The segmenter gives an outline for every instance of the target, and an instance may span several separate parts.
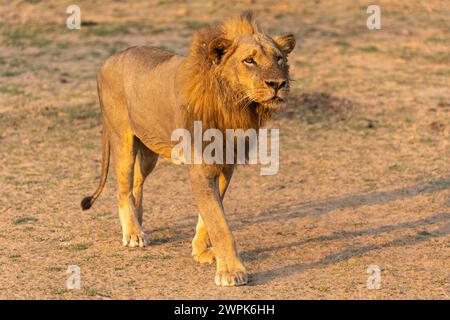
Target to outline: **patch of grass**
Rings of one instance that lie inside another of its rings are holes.
[[[16,176],[10,175],[4,177],[5,181],[13,183],[16,182]],[[6,120],[5,122],[7,122]]]
[[[100,290],[98,289],[94,286],[88,287],[86,286],[81,288],[84,294],[91,297],[97,296],[106,297],[110,297],[112,296],[112,292],[108,290]]]
[[[423,137],[418,141],[423,144],[428,144],[426,145],[430,144],[431,145],[435,143],[435,140],[431,138],[427,137]]]
[[[335,40],[335,45],[339,46],[340,48],[340,52],[341,54],[345,54],[349,51],[348,50],[352,48],[352,45],[348,42],[344,40],[337,40],[336,42]]]
[[[93,36],[101,36],[99,37],[118,35],[125,35],[130,34],[131,30],[134,26],[134,24],[132,23],[125,23],[121,24],[101,24],[90,27],[86,27],[81,29],[86,35]]]
[[[159,239],[153,239],[152,242],[156,244],[162,244],[166,243],[170,241],[170,239],[166,238],[161,238]]]
[[[446,64],[450,62],[450,52],[446,51],[440,51],[433,53],[426,53],[420,50],[413,48],[404,47],[393,51],[388,52],[393,56],[397,56],[403,59],[408,60],[422,59],[428,62],[439,64]]]
[[[159,44],[161,45],[156,46],[162,50],[168,51],[172,51],[172,48],[169,47],[163,44]]]
[[[173,29],[169,27],[159,27],[161,28],[156,28],[151,30],[151,34],[154,35],[161,34],[167,32],[174,30]]]
[[[363,180],[364,181],[366,186],[370,188],[373,188],[377,186],[376,180],[370,178],[364,177]]]
[[[79,244],[75,244],[71,246],[71,249],[74,251],[83,251],[89,248],[90,246],[91,248],[92,243],[77,243]]]
[[[84,147],[89,150],[94,150],[98,148],[98,144],[91,143],[88,143],[84,144]],[[97,217],[99,217],[102,215],[97,215]]]
[[[52,294],[55,295],[61,295],[65,294],[69,292],[69,290],[64,288],[58,287],[54,287],[56,288],[51,289]]]
[[[301,68],[306,68],[306,67],[310,68],[315,66],[314,65],[307,61],[295,61],[295,65]]]
[[[208,23],[200,21],[194,20],[185,20],[183,23],[186,28],[193,30],[197,30],[209,25]]]
[[[34,35],[33,33],[29,32],[26,28],[22,27],[18,27],[18,28],[3,33],[3,35],[5,39],[5,43],[8,45],[17,46],[22,45],[24,41],[29,39],[33,37]]]
[[[141,257],[143,258],[140,258],[144,261],[157,260],[157,259],[164,260],[168,260],[172,258],[170,255],[160,254],[159,255],[155,254],[148,254]]]
[[[20,71],[6,70],[8,71],[3,72],[1,75],[4,77],[14,77],[22,74],[22,72]]]
[[[102,57],[102,53],[98,51],[92,51],[90,52],[90,56],[91,56],[95,58],[97,58]]]
[[[164,5],[177,3],[182,1],[178,0],[159,0],[158,3],[158,5]]]
[[[71,42],[63,41],[64,42],[59,42],[57,45],[58,48],[61,49],[67,49],[71,47],[72,45],[72,43]]]
[[[319,32],[319,29],[313,26],[308,26],[306,27],[301,29],[302,35],[302,37],[306,37],[310,36]]]
[[[39,113],[43,116],[44,116],[48,118],[53,118],[58,117],[58,110],[53,108],[49,108],[47,107]]]
[[[21,254],[17,253],[15,253],[9,256],[11,260],[12,259],[17,259],[21,257]]]
[[[31,24],[26,24],[17,27],[13,29],[9,29],[3,32],[4,39],[6,44],[10,46],[15,46],[19,47],[30,46],[42,48],[47,46],[53,41],[47,37],[53,30],[57,29],[56,26],[44,25],[46,26],[39,26],[37,27]]]
[[[439,235],[433,232],[431,232],[424,230],[417,233],[419,234],[416,234],[420,237],[431,237]]]
[[[338,41],[333,42],[337,45],[344,48],[350,48],[352,45],[348,42],[344,40],[336,40]]]
[[[37,39],[32,39],[30,43],[31,43],[32,46],[40,48],[46,47],[52,43],[52,40],[40,38],[35,38]]]
[[[119,41],[118,41],[111,43],[109,42],[105,42],[102,44],[105,49],[107,50],[109,55],[113,55],[113,54],[130,46],[127,42]]]
[[[147,261],[154,260],[155,258],[155,256],[153,255],[143,255],[141,259],[145,261]]]
[[[441,76],[445,76],[450,77],[450,69],[441,69],[443,70],[439,70],[435,72],[435,75]]]
[[[0,93],[3,93],[11,95],[23,95],[25,92],[17,86],[4,86],[0,87]]]
[[[99,112],[97,110],[85,109],[73,109],[68,112],[67,115],[70,120],[82,120],[92,118],[99,116]]]
[[[401,166],[398,164],[394,164],[388,167],[389,172],[390,171],[399,171],[401,170]]]
[[[434,43],[432,44],[441,43],[448,43],[449,40],[450,42],[450,40],[444,37],[433,36],[429,38],[424,42],[429,43]]]
[[[89,296],[96,296],[98,294],[98,290],[94,287],[83,287],[82,289],[84,293],[85,294]]]
[[[372,120],[360,115],[354,115],[356,116],[352,117],[349,124],[351,129],[357,131],[362,131],[369,132],[377,127],[376,123]]]
[[[368,47],[363,47],[359,48],[360,51],[365,52],[372,53],[381,51],[375,46],[366,46]]]
[[[442,178],[432,182],[432,184],[436,186],[439,190],[444,189],[450,188],[450,179],[446,179]]]
[[[49,267],[48,266],[47,271],[52,272],[61,272],[65,270],[65,268],[61,267]]]
[[[330,287],[329,287],[326,285],[320,285],[316,287],[315,285],[314,288],[320,292],[329,292],[331,290]]]
[[[66,119],[70,121],[83,120],[100,118],[100,111],[98,107],[97,107],[95,103],[91,103],[87,104],[79,105],[72,107],[68,107],[59,109],[56,113],[56,115],[62,114]],[[55,115],[54,111],[49,110],[45,112],[47,116],[52,117]]]
[[[107,211],[103,212],[99,212],[97,215],[98,217],[111,216],[112,214],[111,212]],[[92,147],[93,149],[98,147],[100,145],[96,144],[98,145],[93,145]],[[88,148],[90,147],[89,145]]]
[[[408,49],[404,48],[400,48],[402,49],[398,50],[398,55],[403,59],[407,60],[411,60],[417,58],[419,55],[417,51],[415,50]],[[395,52],[394,55],[397,55]]]
[[[100,256],[96,254],[94,254],[92,255],[87,257],[86,259],[87,261],[91,261],[96,260],[100,258]]]
[[[450,61],[450,52],[446,51],[437,52],[437,53],[433,55],[424,55],[424,58],[429,61],[433,63],[441,64],[444,63],[449,63]]]
[[[8,65],[12,68],[20,68],[20,67],[24,68],[28,67],[27,61],[25,59],[19,58],[14,58],[8,62]],[[6,65],[6,60],[5,63]]]
[[[30,222],[34,222],[38,221],[38,219],[34,217],[28,216],[23,216],[15,219],[13,223],[15,225],[19,225],[24,224]]]

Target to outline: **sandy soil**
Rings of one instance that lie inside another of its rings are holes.
[[[378,1],[382,11],[382,31],[369,31],[366,27],[366,1],[235,1],[104,1],[76,1],[82,9],[82,30],[68,30],[65,26],[67,4],[62,1],[2,1],[0,11],[0,298],[99,299],[245,298],[250,299],[374,299],[448,299],[450,294],[450,139],[450,8],[445,1]],[[114,176],[110,176],[103,194],[90,211],[80,212],[80,199],[94,190],[99,176],[101,152],[101,125],[96,93],[95,74],[102,62],[115,51],[137,44],[148,44],[187,54],[192,34],[202,26],[239,13],[245,9],[253,9],[268,32],[274,34],[294,32],[299,42],[290,59],[294,91],[290,103],[268,126],[280,129],[281,165],[279,175],[260,177],[258,166],[241,167],[234,177],[225,202],[227,216],[239,244],[243,259],[251,275],[249,286],[234,288],[215,287],[213,265],[197,265],[190,255],[190,242],[194,232],[197,210],[192,199],[186,169],[161,161],[146,183],[144,228],[150,235],[152,244],[144,249],[122,248]],[[81,268],[81,290],[66,290],[67,269],[70,264]],[[381,289],[367,289],[368,266],[374,264],[381,268]]]

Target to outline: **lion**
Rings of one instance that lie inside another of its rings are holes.
[[[155,167],[159,156],[170,160],[174,144],[171,140],[171,133],[178,128],[192,129],[194,121],[202,121],[203,129],[216,128],[222,131],[226,129],[259,129],[286,100],[289,90],[289,70],[287,58],[297,43],[292,33],[272,38],[260,29],[251,13],[245,12],[240,17],[228,20],[216,26],[204,28],[195,33],[189,53],[186,57],[156,48],[143,46],[132,47],[111,56],[102,66],[97,76],[97,87],[103,119],[103,148],[100,183],[94,194],[83,199],[81,205],[83,210],[89,209],[101,193],[107,178],[111,152],[118,188],[119,216],[123,233],[122,241],[124,246],[143,247],[149,242],[142,228],[143,216],[143,183]],[[195,235],[192,241],[192,256],[198,263],[216,263],[215,283],[220,286],[238,286],[248,283],[248,275],[237,251],[237,246],[226,220],[222,202],[236,165],[230,164],[188,164],[190,181],[199,212]]]

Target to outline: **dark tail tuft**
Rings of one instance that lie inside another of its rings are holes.
[[[81,206],[82,210],[87,210],[91,208],[92,204],[93,197],[91,196],[87,196],[89,197],[85,197],[81,202]]]
[[[110,155],[110,149],[109,132],[105,122],[104,124],[102,143],[103,147],[102,160],[101,173],[100,182],[98,188],[92,196],[85,197],[81,202],[81,206],[82,210],[89,210],[97,198],[98,198],[102,191],[105,185],[107,178],[109,165]],[[102,109],[103,111],[103,106]]]

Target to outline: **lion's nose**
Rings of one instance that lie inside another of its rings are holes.
[[[272,88],[276,91],[286,86],[286,81],[277,81],[271,80],[273,81],[265,81],[266,85]]]

